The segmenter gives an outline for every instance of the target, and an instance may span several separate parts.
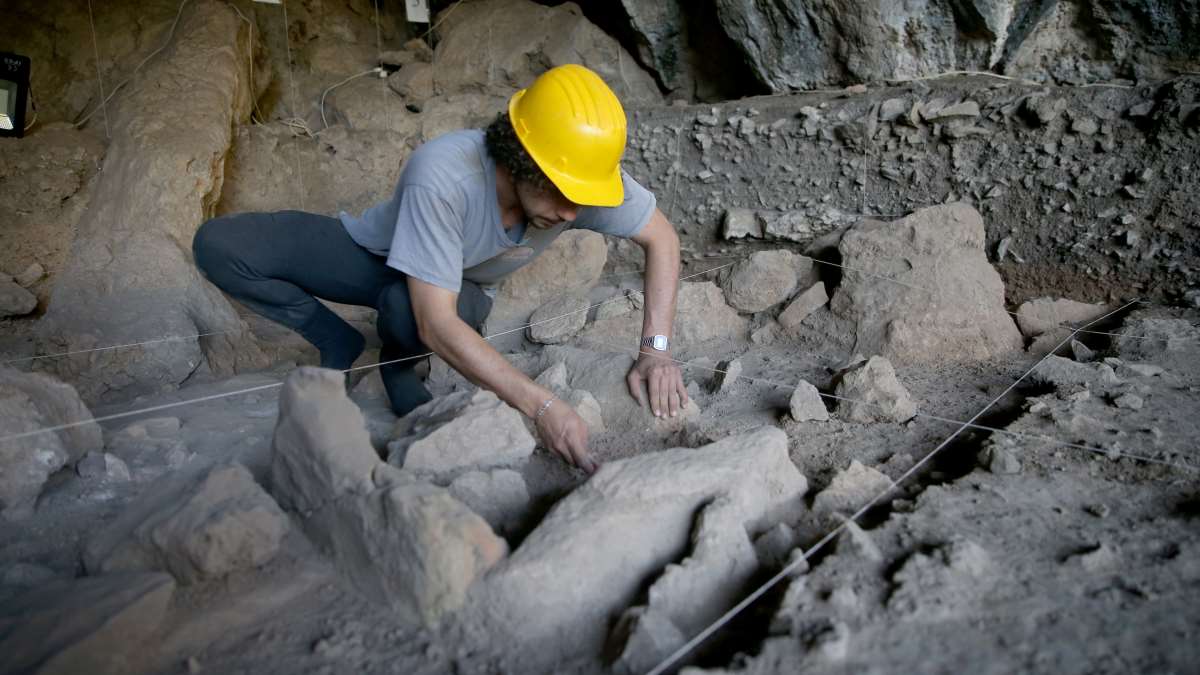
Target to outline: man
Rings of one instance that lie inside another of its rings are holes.
[[[295,211],[238,214],[210,220],[198,230],[193,245],[196,263],[212,282],[253,310],[295,330],[319,349],[323,368],[348,369],[364,349],[364,337],[313,297],[376,308],[381,342],[381,374],[394,412],[402,416],[431,398],[413,369],[418,356],[432,350],[474,383],[488,389],[533,420],[545,444],[570,463],[592,473],[598,466],[587,449],[587,426],[573,409],[510,365],[478,332],[490,309],[495,285],[511,272],[529,262],[568,227],[583,228],[634,239],[646,253],[642,353],[626,378],[631,394],[657,416],[675,415],[688,400],[682,377],[669,352],[679,269],[679,241],[671,225],[656,207],[654,196],[619,169],[626,140],[625,116],[617,97],[594,72],[574,64],[550,69],[513,98],[488,129],[448,133],[421,146],[409,157],[392,197],[355,217],[343,212],[338,219]]]

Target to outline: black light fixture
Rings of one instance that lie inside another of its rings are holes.
[[[25,113],[28,97],[31,60],[27,57],[7,52],[0,52],[0,136],[22,137],[25,129]]]

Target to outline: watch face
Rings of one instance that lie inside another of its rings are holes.
[[[654,336],[652,346],[655,350],[662,351],[666,351],[668,343],[666,336],[658,335],[659,336]]]

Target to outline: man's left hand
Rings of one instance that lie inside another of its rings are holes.
[[[648,403],[656,417],[675,416],[687,405],[688,397],[680,369],[668,354],[655,354],[642,352],[627,376],[627,383],[631,394],[643,407]]]

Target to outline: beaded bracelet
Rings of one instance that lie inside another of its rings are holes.
[[[540,420],[540,419],[550,407],[552,403],[557,399],[553,396],[546,400],[539,408],[535,414],[534,419],[535,423]]]

